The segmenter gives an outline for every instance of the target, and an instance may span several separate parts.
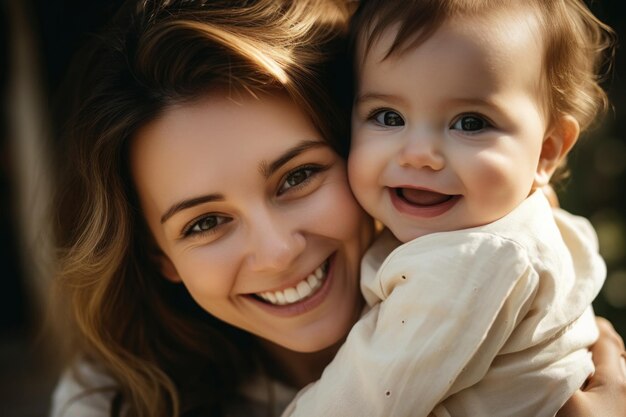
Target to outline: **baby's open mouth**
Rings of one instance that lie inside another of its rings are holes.
[[[443,194],[428,190],[408,188],[396,188],[395,191],[396,195],[406,202],[413,205],[426,207],[439,205],[448,201],[457,196],[451,195]]]
[[[275,305],[288,305],[296,303],[308,298],[315,294],[321,288],[323,283],[327,276],[329,261],[328,257],[321,266],[317,268],[305,278],[294,286],[277,291],[270,291],[253,294],[257,299]]]

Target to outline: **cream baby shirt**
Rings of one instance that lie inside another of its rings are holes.
[[[599,336],[590,304],[603,284],[606,273],[605,265],[598,253],[597,238],[591,226],[586,220],[550,206],[542,192],[534,193],[508,215],[491,224],[470,229],[430,234],[401,245],[386,231],[367,253],[362,263],[362,291],[370,308],[355,325],[335,358],[325,370],[320,380],[303,389],[282,416],[347,416],[526,417],[551,417],[583,383],[594,368],[587,348]]]

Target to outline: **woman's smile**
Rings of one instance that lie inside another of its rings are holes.
[[[310,297],[316,293],[321,287],[327,276],[329,261],[328,259],[295,285],[289,285],[282,289],[272,290],[254,294],[254,296],[258,297],[271,304],[276,305],[292,305]]]
[[[330,291],[332,284],[332,258],[331,258],[304,279],[298,283],[296,287],[290,287],[286,288],[282,291],[266,292],[258,296],[254,295],[249,297],[257,306],[270,314],[282,317],[291,317],[303,314],[313,310],[325,301]],[[306,285],[307,289],[303,291],[299,289]],[[307,295],[301,296],[300,291]],[[273,297],[276,301],[274,302],[270,301]],[[268,296],[268,300],[261,299]]]

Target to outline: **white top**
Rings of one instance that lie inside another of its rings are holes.
[[[492,224],[470,229],[430,234],[401,245],[389,233],[383,234],[365,256],[362,266],[362,290],[371,308],[352,329],[346,341],[319,381],[308,386],[299,394],[282,416],[395,416],[427,417],[430,413],[438,417],[532,417],[553,416],[594,369],[587,347],[595,341],[598,334],[590,304],[601,288],[607,270],[599,255],[595,233],[587,221],[558,209],[553,212],[543,194],[537,191],[510,214]]]
[[[95,365],[86,361],[80,361],[73,367],[64,372],[53,393],[50,417],[77,417],[82,416],[109,417],[113,399],[118,384],[106,372]]]
[[[115,380],[103,369],[91,362],[80,360],[63,374],[53,394],[50,417],[110,417],[110,413],[113,399],[118,386]],[[244,385],[241,390],[242,398],[246,399],[238,404],[233,404],[227,411],[226,417],[262,417],[279,416],[295,395],[296,390],[274,380],[270,380],[261,376],[257,376]]]

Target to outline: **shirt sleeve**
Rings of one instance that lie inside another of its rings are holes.
[[[579,319],[567,327],[566,331],[559,336],[517,352],[503,354],[502,350],[490,365],[487,374],[478,382],[461,391],[451,390],[452,394],[436,407],[433,413],[435,417],[471,417],[478,416],[501,417],[552,417],[581,385],[594,369],[589,350],[581,344],[588,343],[598,334],[592,309],[588,308]]]
[[[113,378],[93,364],[84,360],[80,360],[63,373],[53,393],[50,413],[49,417],[81,417],[85,416],[96,417],[110,417],[114,397],[117,391],[118,387]]]
[[[454,390],[458,391],[475,383],[483,377],[500,348],[529,307],[537,287],[538,276],[532,268],[523,249],[514,242],[489,234],[468,232],[429,235],[399,247],[384,262],[373,283],[372,291],[381,295],[383,301],[376,305],[357,322],[334,360],[328,365],[319,381],[310,385],[296,397],[282,416],[400,416],[425,417]],[[470,366],[474,372],[464,372]]]

